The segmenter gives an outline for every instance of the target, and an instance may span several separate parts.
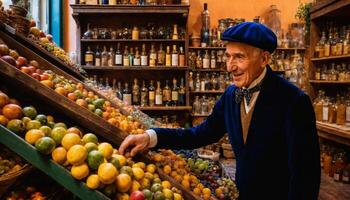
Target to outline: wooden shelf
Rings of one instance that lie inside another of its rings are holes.
[[[218,90],[209,90],[205,91],[190,91],[190,93],[195,94],[221,94],[225,92],[222,90],[216,91]]]
[[[88,43],[97,42],[95,43],[102,42],[184,42],[187,40],[183,39],[174,40],[170,39],[141,39],[137,40],[127,39],[81,39],[81,42],[84,43]]]
[[[344,144],[350,146],[350,129],[343,129],[339,126],[333,125],[335,124],[330,124],[319,122],[317,122],[317,127],[319,136],[322,138],[323,138],[334,141],[338,143]]]
[[[208,114],[195,114],[191,113],[191,116],[194,117],[207,117],[210,115]]]
[[[225,47],[189,47],[189,49],[198,50],[224,50],[227,48]]]
[[[345,59],[350,59],[350,54],[348,55],[336,56],[332,56],[320,58],[311,58],[311,61],[328,61],[332,60]]]
[[[310,83],[319,84],[350,84],[350,81],[332,81],[316,80],[309,80]]]
[[[38,152],[34,146],[30,145],[25,141],[14,133],[13,133],[1,125],[0,126],[0,143],[1,143],[26,160],[31,164],[49,176],[62,186],[77,196],[81,199],[92,200],[108,200],[110,199],[100,192],[96,190],[91,190],[81,181],[76,180],[73,178],[68,170],[49,159],[49,157],[42,154]]]
[[[326,3],[319,3],[319,5],[316,5],[311,8],[311,20],[314,20],[320,18],[326,18],[324,17],[331,18],[346,18],[350,16],[350,11],[349,13],[350,5],[350,0],[328,0],[324,2]]]
[[[283,51],[281,50],[286,51],[304,51],[307,49],[305,48],[285,48],[279,47],[275,49],[278,50],[280,50]]]
[[[150,106],[146,107],[138,107],[139,110],[144,111],[179,111],[190,110],[193,108],[190,106]]]
[[[211,69],[191,69],[191,71],[198,72],[226,72],[226,70],[225,69],[221,69],[217,68],[213,69],[209,68]]]
[[[100,14],[113,14],[120,13],[118,14],[127,13],[135,13],[143,14],[147,13],[154,14],[188,14],[189,12],[189,5],[182,5],[178,4],[174,5],[167,5],[163,6],[159,5],[154,6],[152,5],[144,5],[140,6],[130,5],[95,5],[75,4],[71,4],[70,6],[72,7],[73,11],[73,15],[82,14],[93,14],[91,13]]]
[[[114,67],[107,66],[103,66],[99,67],[95,66],[90,66],[82,65],[81,67],[86,70],[99,70],[103,71],[106,70],[125,71],[184,71],[190,69],[187,67],[174,67],[158,66],[154,67],[144,66],[112,66]]]

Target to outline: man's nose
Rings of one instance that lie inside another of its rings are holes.
[[[227,60],[227,65],[226,63],[227,67],[227,71],[230,72],[235,71],[237,69],[237,65],[235,65],[233,61]]]

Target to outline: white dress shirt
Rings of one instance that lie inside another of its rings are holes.
[[[150,130],[146,130],[146,134],[148,134],[150,138],[150,142],[149,143],[148,148],[152,148],[156,146],[158,141],[157,140],[157,136],[156,132],[152,129],[148,129]],[[258,91],[254,93],[253,94],[249,104],[248,106],[245,98],[244,99],[245,107],[245,111],[247,114],[250,110],[255,104],[257,99],[260,92],[261,91]],[[266,66],[263,71],[259,76],[259,77],[252,82],[249,86],[248,89],[250,89],[254,87],[262,81],[266,74],[267,68],[266,70]]]

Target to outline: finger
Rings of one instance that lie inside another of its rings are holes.
[[[129,135],[122,143],[119,148],[119,150],[118,150],[121,155],[124,155],[125,151],[128,147],[132,145],[132,139]]]
[[[133,157],[139,152],[143,149],[143,145],[138,145],[134,147],[131,151],[131,156]]]

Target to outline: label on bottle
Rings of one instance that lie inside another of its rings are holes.
[[[132,95],[130,94],[123,94],[123,102],[129,105],[131,105],[132,97]]]
[[[102,57],[101,64],[103,66],[107,66],[108,64],[108,59],[106,57]]]
[[[163,104],[162,95],[158,94],[156,95],[155,104],[158,105],[162,105]]]
[[[100,58],[96,58],[95,61],[95,66],[101,66],[101,59]]]
[[[178,92],[176,91],[172,91],[171,96],[171,100],[174,101],[178,101],[179,97]]]
[[[154,91],[150,91],[149,94],[149,100],[151,104],[151,100],[153,103],[155,99],[155,92]]]
[[[151,66],[155,66],[156,65],[157,55],[156,53],[151,53],[150,55],[150,59],[149,63],[150,61],[149,65]]]
[[[123,56],[120,54],[116,54],[115,57],[115,64],[118,65],[122,65],[123,64],[122,59]]]
[[[148,57],[146,56],[141,56],[141,66],[147,66],[148,65],[148,61],[147,63],[148,60]]]
[[[342,178],[343,182],[347,183],[348,181],[349,183],[349,177],[347,176],[343,176]]]
[[[212,59],[210,63],[211,63],[210,66],[210,68],[215,69],[216,67],[216,60],[214,59]]]
[[[315,78],[316,80],[320,80],[321,79],[321,75],[320,72],[316,72],[315,74]]]
[[[113,66],[114,65],[113,60],[114,59],[110,58],[108,60],[108,66]]]
[[[171,58],[171,62],[172,66],[178,66],[179,55],[177,54],[172,54]]]
[[[93,55],[91,54],[86,54],[85,57],[85,62],[93,62]]]
[[[180,67],[185,66],[185,55],[181,54],[180,56],[179,54],[179,66],[182,66]]]
[[[166,56],[166,61],[165,65],[167,66],[171,66],[171,56],[172,55],[168,54]]]
[[[347,106],[346,109],[346,122],[350,123],[350,106]]]
[[[169,101],[171,100],[171,91],[169,90],[163,90],[163,101],[166,101],[164,102]]]
[[[343,44],[341,43],[337,43],[336,48],[336,55],[340,56],[341,55],[343,54]]]
[[[203,42],[201,43],[201,47],[207,47],[207,43]]]
[[[329,57],[330,55],[330,45],[329,44],[325,44],[324,49],[324,55],[325,57]]]
[[[147,105],[147,92],[141,92],[141,105],[143,106]]]
[[[343,55],[350,54],[350,45],[348,44],[344,44],[343,49]]]
[[[204,69],[208,69],[210,66],[210,60],[205,58],[203,60],[203,67]]]
[[[328,106],[324,106],[323,109],[323,113],[322,120],[324,121],[328,121],[328,113],[329,109]]]
[[[201,81],[200,84],[200,91],[205,91],[205,81]]]
[[[164,53],[159,53],[158,56],[158,65],[160,66],[164,65],[164,61],[165,57]]]
[[[141,64],[141,59],[139,58],[135,58],[134,61],[134,65],[136,66],[140,66]]]
[[[139,40],[139,31],[137,30],[133,30],[132,33],[132,40]]]
[[[340,179],[340,174],[339,173],[335,173],[334,175],[334,179],[335,181],[339,181]]]
[[[130,61],[128,57],[124,57],[123,61],[123,65],[126,66],[130,66]]]
[[[336,56],[337,54],[337,45],[332,45],[331,48],[331,54],[332,56]]]
[[[109,0],[109,5],[116,5],[117,4],[116,0]]]
[[[136,91],[133,92],[132,100],[134,105],[138,105],[139,103],[139,97],[140,97],[138,92]]]

